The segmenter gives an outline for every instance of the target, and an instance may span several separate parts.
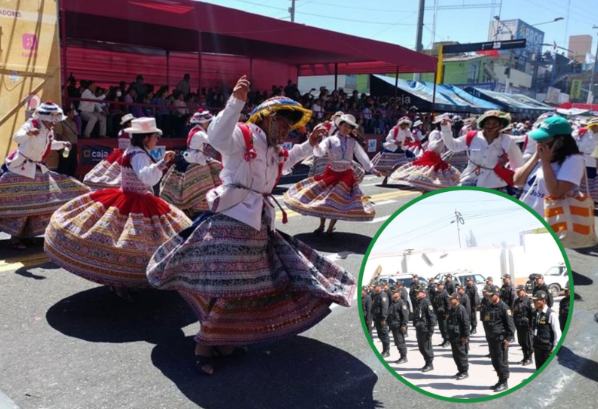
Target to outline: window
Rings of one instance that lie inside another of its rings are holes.
[[[564,266],[557,266],[551,268],[546,272],[543,274],[546,276],[561,276],[565,270]]]

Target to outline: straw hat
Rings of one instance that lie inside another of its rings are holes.
[[[55,123],[63,121],[67,118],[64,114],[62,109],[56,104],[50,101],[49,101],[42,104],[38,107],[36,109],[32,116],[32,118],[37,120],[51,122]]]
[[[157,133],[162,136],[162,131],[156,127],[156,122],[155,118],[144,117],[144,118],[133,119],[131,123],[131,127],[125,129],[124,131],[130,134],[148,134]]]

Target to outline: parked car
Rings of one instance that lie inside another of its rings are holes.
[[[565,264],[562,263],[551,267],[544,273],[544,283],[548,286],[549,290],[554,298],[559,297],[561,292],[564,288],[569,279],[567,268]],[[532,294],[535,287],[535,280],[536,274],[531,274],[526,284],[526,292]]]

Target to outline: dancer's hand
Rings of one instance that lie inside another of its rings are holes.
[[[175,159],[176,153],[173,151],[166,151],[163,159],[165,163],[169,163]]]
[[[320,139],[321,138],[326,136],[328,132],[326,128],[324,127],[316,126],[309,136],[309,142],[312,147],[315,147],[318,143]]]
[[[27,132],[27,135],[31,136],[35,136],[39,135],[40,132],[39,129],[32,129],[31,131]]]
[[[250,83],[246,75],[243,75],[238,81],[233,90],[233,96],[238,99],[243,101],[247,101],[247,97],[250,85]]]

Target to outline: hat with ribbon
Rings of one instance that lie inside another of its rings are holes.
[[[256,124],[272,114],[277,113],[289,120],[291,127],[291,131],[307,124],[311,118],[312,114],[311,110],[303,108],[301,104],[287,97],[276,96],[268,99],[256,107],[251,113],[247,122]]]
[[[62,121],[67,118],[64,114],[62,109],[56,104],[50,101],[48,101],[38,106],[32,116],[32,118],[37,120],[57,123]]]
[[[195,113],[194,113],[189,122],[193,124],[201,124],[210,122],[213,118],[213,115],[208,111],[201,108]]]
[[[162,131],[156,127],[156,122],[155,118],[142,117],[144,118],[133,119],[131,122],[131,127],[125,129],[124,131],[130,134],[150,134],[157,133],[162,136]]]

